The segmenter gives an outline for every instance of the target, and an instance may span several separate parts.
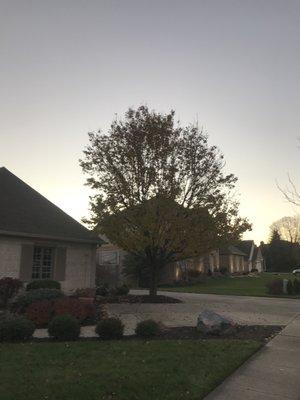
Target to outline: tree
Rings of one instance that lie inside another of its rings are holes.
[[[280,191],[283,195],[286,200],[290,203],[296,206],[300,206],[300,195],[294,182],[290,176],[289,174],[288,177],[288,184],[283,188],[277,184],[277,186]]]
[[[89,144],[84,151],[84,159],[80,161],[83,171],[90,175],[86,183],[97,192],[91,199],[91,217],[85,221],[91,225],[95,231],[105,234],[111,241],[130,253],[142,259],[150,273],[150,294],[156,294],[159,271],[168,263],[181,259],[203,254],[224,242],[238,238],[245,230],[250,229],[250,223],[238,215],[238,204],[233,198],[232,194],[237,178],[232,174],[224,174],[224,157],[215,146],[208,146],[207,135],[197,126],[182,127],[174,121],[175,113],[162,114],[151,111],[143,105],[136,110],[128,109],[123,120],[114,120],[107,134],[100,132],[89,134]]]
[[[299,243],[300,241],[300,215],[295,215],[297,216],[288,217],[284,217],[274,222],[271,226],[271,230],[273,231],[277,231],[280,236],[283,240],[286,240],[292,243]]]
[[[266,263],[268,271],[285,272],[290,272],[295,266],[299,265],[300,259],[300,247],[298,242],[293,242],[285,239],[281,234],[278,227],[282,227],[281,222],[279,225],[278,221],[271,225],[271,235],[269,243],[262,246],[263,252],[266,258]]]

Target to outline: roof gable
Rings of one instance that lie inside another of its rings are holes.
[[[251,250],[254,245],[254,241],[252,240],[242,240],[236,243],[235,242],[235,246],[248,256],[248,258],[250,258],[251,252]]]
[[[3,166],[0,170],[0,233],[5,234],[57,239],[69,241],[75,241],[95,243],[99,242],[97,236],[71,217],[5,168]]]

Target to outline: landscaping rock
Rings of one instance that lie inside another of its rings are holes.
[[[205,310],[198,316],[197,323],[197,330],[204,334],[220,335],[234,328],[236,324],[229,318],[225,317],[210,310]]]

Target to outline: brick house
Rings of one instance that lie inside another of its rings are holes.
[[[95,287],[96,250],[100,242],[99,238],[17,177],[5,168],[3,166],[0,170],[0,277],[8,276],[18,278],[26,283],[35,279],[54,279],[60,282],[64,291],[71,291],[77,288]]]
[[[168,284],[185,279],[189,270],[195,270],[203,273],[219,271],[220,269],[225,268],[232,274],[239,274],[251,272],[254,268],[261,272],[265,271],[265,262],[260,247],[256,246],[253,240],[238,241],[233,245],[224,246],[218,249],[212,251],[208,254],[179,261],[168,265],[160,272],[160,284]],[[117,246],[105,239],[105,243],[97,250],[97,275],[99,283],[119,284],[127,280],[122,273],[123,265],[123,260],[126,253]]]

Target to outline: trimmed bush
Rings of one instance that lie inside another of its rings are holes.
[[[12,314],[8,314],[0,319],[0,342],[7,341],[22,341],[29,340],[32,336],[35,330],[35,326],[33,322],[22,316],[17,316]]]
[[[13,298],[18,292],[22,286],[22,282],[18,279],[13,278],[9,277],[5,277],[0,279],[0,307],[1,305],[5,308],[7,307],[9,300]]]
[[[219,270],[222,275],[227,275],[225,276],[229,275],[229,271],[227,267],[221,267],[220,270]]]
[[[110,294],[110,290],[108,285],[106,284],[104,284],[96,288],[96,295],[103,296],[108,296]]]
[[[56,315],[61,315],[68,314],[77,319],[81,323],[88,319],[95,319],[96,310],[94,304],[87,303],[83,302],[78,299],[74,297],[64,297],[54,300],[53,307],[53,313],[56,317]]]
[[[96,293],[96,291],[95,289],[87,288],[79,288],[75,290],[74,296],[78,297],[87,298],[94,298]]]
[[[124,296],[128,295],[129,291],[130,291],[129,287],[125,284],[121,285],[123,286],[116,287],[116,294],[120,296]]]
[[[47,326],[52,317],[53,311],[53,305],[51,301],[49,300],[43,300],[32,303],[26,309],[25,314],[27,318],[33,322],[38,327],[42,327]]]
[[[121,339],[123,336],[124,330],[124,326],[122,322],[119,318],[108,318],[98,322],[95,330],[99,337],[104,340],[115,339]]]
[[[48,332],[50,337],[56,340],[64,341],[67,340],[77,340],[80,334],[80,326],[78,320],[70,315],[60,315],[53,318],[50,322],[48,328]]]
[[[35,280],[27,284],[26,288],[26,292],[27,291],[39,289],[54,289],[61,290],[61,285],[58,281],[47,279],[43,280]]]
[[[267,283],[266,286],[268,290],[268,293],[274,295],[279,295],[283,293],[283,280],[281,279],[275,279],[270,282]]]
[[[145,320],[138,323],[135,329],[135,332],[138,337],[147,338],[158,336],[160,332],[161,331],[160,326],[157,322],[151,319],[147,319],[149,320]]]
[[[20,313],[21,313],[25,312],[26,308],[33,303],[38,301],[45,300],[53,300],[62,297],[64,297],[64,294],[60,291],[56,289],[35,289],[37,290],[32,290],[27,292],[24,294],[17,297],[13,304],[13,309]]]
[[[300,294],[300,280],[296,279],[295,278],[293,285],[294,293],[296,294]]]

